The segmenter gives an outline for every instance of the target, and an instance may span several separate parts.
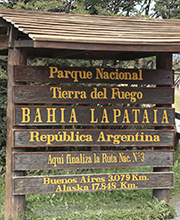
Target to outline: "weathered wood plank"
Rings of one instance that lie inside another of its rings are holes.
[[[164,40],[166,39],[169,40],[176,37],[177,42],[178,42],[178,38],[179,30],[177,30],[177,26],[171,27],[172,36],[168,29],[162,31],[157,27],[140,27],[142,28],[137,30],[139,27],[139,25],[135,26],[118,26],[120,27],[103,26],[97,25],[93,23],[93,25],[87,24],[74,23],[56,22],[56,25],[53,25],[50,23],[41,22],[41,27],[38,22],[38,24],[31,21],[27,22],[21,22],[16,20],[16,27],[20,25],[20,29],[23,30],[24,33],[29,34],[37,34],[41,35],[42,34],[47,36],[49,35],[53,36],[57,35],[61,33],[60,37],[61,36],[76,36],[80,37],[82,36],[85,38],[89,34],[90,39],[93,36],[100,39],[102,38],[106,38],[110,40],[109,38],[112,37],[120,40],[122,38],[129,39],[137,39],[135,38],[142,39],[143,37],[146,39],[152,37],[151,40],[156,40],[156,38]],[[119,38],[118,34],[117,36],[117,31],[121,32],[121,38]],[[52,22],[55,24],[55,21]]]
[[[52,42],[62,42],[66,43],[67,42],[72,43],[76,42],[85,43],[99,44],[103,43],[106,44],[110,44],[112,43],[113,45],[118,44],[118,45],[125,44],[129,44],[133,45],[135,44],[140,45],[149,44],[154,45],[159,43],[161,45],[166,45],[169,43],[175,43],[179,45],[179,38],[168,38],[168,37],[164,39],[162,37],[158,39],[154,38],[141,38],[141,35],[137,38],[134,39],[133,36],[131,39],[131,36],[122,38],[117,38],[119,37],[113,38],[107,38],[106,36],[102,38],[102,37],[93,36],[89,37],[85,36],[76,36],[70,35],[72,36],[66,35],[67,36],[55,35],[42,34],[38,34],[34,33],[36,34],[29,34],[29,37],[33,39],[34,40]]]
[[[14,86],[14,102],[17,103],[67,103],[111,103],[129,103],[133,104],[134,103],[161,104],[165,103],[166,104],[170,104],[174,102],[174,92],[173,88],[159,88],[127,87],[104,87],[100,86],[96,87],[88,86],[28,86],[20,85],[18,86]]]
[[[12,176],[17,175],[23,175],[23,173],[21,172],[13,172],[12,167],[12,152],[17,149],[12,149],[12,132],[14,120],[14,110],[13,95],[12,97],[13,91],[13,86],[15,83],[13,79],[13,66],[17,64],[26,64],[27,57],[26,54],[27,54],[25,49],[20,50],[13,48],[15,49],[9,49],[8,52],[8,77],[7,98],[7,127],[6,148],[6,178],[5,199],[5,205],[4,218],[5,220],[9,220],[10,218],[15,219],[16,219],[25,213],[25,197],[23,196],[13,196]]]
[[[172,69],[172,54],[167,52],[165,53],[160,53],[156,55],[156,68],[165,69]],[[165,200],[168,204],[170,201],[170,190],[166,189],[153,189],[153,196],[159,200]],[[160,168],[154,167],[153,171],[156,172],[169,172],[170,170],[171,169],[167,167],[163,168]],[[166,105],[158,105],[158,107],[170,107],[172,106],[168,104]],[[160,127],[157,129],[165,129],[161,127]],[[164,149],[165,150],[167,150],[166,146]],[[161,148],[155,148],[157,150]]]
[[[61,19],[60,21],[54,20],[49,21],[45,19],[42,22],[42,17],[39,22],[32,20],[32,17],[29,21],[27,17],[24,22],[20,19],[13,18],[13,22],[15,22],[17,27],[19,27],[25,33],[34,33],[38,34],[40,33],[49,34],[51,30],[51,35],[57,35],[61,30],[63,35],[63,33],[75,35],[79,33],[79,36],[83,36],[87,33],[95,36],[99,34],[99,37],[103,36],[108,37],[112,35],[117,38],[120,36],[116,33],[120,31],[122,39],[126,33],[127,38],[131,38],[131,36],[138,38],[142,38],[144,35],[146,39],[152,36],[152,39],[157,36],[162,37],[162,38],[167,37],[168,39],[175,35],[178,35],[179,29],[177,28],[178,24],[172,23],[171,28],[172,35],[171,37],[170,32],[167,28],[167,23],[165,28],[167,29],[161,30],[158,25],[145,26],[141,25],[141,28],[138,22],[137,24],[134,23],[129,25],[127,22],[117,22],[115,25],[115,21],[111,22],[107,22],[110,24],[103,25],[90,21],[86,22],[82,21],[70,21]],[[117,24],[122,23],[119,25]],[[104,18],[103,21],[104,23]]]
[[[136,151],[99,151],[91,152],[86,151],[74,152],[38,152],[18,153],[14,153],[14,170],[50,170],[71,169],[89,169],[112,168],[118,168],[141,167],[172,167],[174,163],[174,151],[156,151],[144,150],[140,151],[138,150]]]
[[[91,43],[91,48],[90,48],[88,43],[81,43],[75,42],[77,43],[67,42],[58,42],[48,41],[48,45],[47,43],[47,39],[43,39],[45,40],[38,40],[40,41],[35,40],[34,45],[35,48],[49,48],[54,49],[52,48],[61,49],[67,49],[78,50],[76,49],[83,50],[89,50],[89,48],[93,51],[99,51],[97,50],[104,51],[117,51],[128,52],[131,54],[138,51],[155,52],[157,53],[164,52],[174,53],[177,52],[179,53],[180,49],[180,45],[171,42],[171,46],[169,46],[169,43],[159,43],[161,42],[155,43],[157,42],[153,43],[146,42],[145,46],[144,43],[140,44],[140,42],[134,42],[133,44],[130,42],[125,42],[123,45],[121,44],[104,44],[102,42],[98,44],[97,42],[94,44]],[[120,56],[117,56],[117,60],[118,58]],[[87,58],[88,57],[84,58],[87,59]],[[34,56],[36,55],[35,53]]]
[[[0,47],[4,47],[4,48],[8,47],[8,40],[9,40],[7,35],[0,35]]]
[[[53,31],[53,35],[57,35],[61,34],[61,36],[79,36],[83,35],[84,37],[89,36],[89,37],[94,36],[96,36],[104,38],[110,38],[112,37],[117,38],[117,34],[116,32],[106,28],[89,28],[89,27],[85,25],[85,29],[84,29],[82,24],[81,28],[80,28],[74,25],[71,25],[71,28],[72,32],[68,31],[67,32],[67,27],[70,28],[70,25],[60,26],[55,30],[55,28],[50,28],[46,25],[47,28],[34,26],[31,22],[28,27],[24,26],[20,26],[23,28],[23,32],[29,34],[27,33],[36,34],[41,34],[52,35],[52,31]],[[121,31],[121,36],[123,38],[127,37],[128,38],[135,38],[133,39],[139,38],[143,38],[147,39],[151,37],[153,39],[169,39],[178,38],[178,34],[175,29],[172,28],[172,34],[168,32],[164,31],[165,32],[158,32],[158,29],[154,29],[151,33],[148,29],[144,28],[141,36],[139,35],[140,31],[138,31],[128,32],[128,28],[124,30],[122,28],[118,30]],[[95,31],[98,30],[98,32]]]
[[[36,194],[47,193],[53,193],[74,192],[84,192],[101,191],[124,190],[145,189],[149,189],[154,188],[159,189],[164,188],[168,189],[174,187],[174,172],[160,173],[123,173],[101,174],[93,174],[71,175],[54,176],[24,177],[14,177],[13,181],[14,185],[14,195]]]
[[[71,129],[42,129],[34,130],[36,129],[22,130],[13,130],[14,136],[14,147],[32,147],[49,146],[53,147],[54,146],[116,146],[120,147],[125,146],[158,146],[162,147],[163,146],[174,146],[174,135],[175,135],[173,130],[162,131],[158,130],[109,130],[87,129],[75,129],[77,130]]]
[[[14,42],[14,46],[17,48],[22,48],[20,47],[25,48],[29,48],[27,47],[32,48],[34,47],[34,42],[31,40],[18,39],[18,40]],[[40,57],[39,53],[38,56]]]
[[[110,68],[88,67],[70,67],[38,66],[26,66],[20,65],[14,67],[14,77],[15,81],[32,82],[58,82],[62,83],[66,82],[71,83],[71,82],[90,83],[101,83],[132,84],[150,84],[169,85],[173,85],[173,70],[168,70],[146,69],[126,69]]]
[[[75,106],[36,106],[20,105],[22,106],[15,105],[15,125],[21,126],[28,125],[40,125],[38,126],[47,125],[101,125],[108,126],[112,125],[116,126],[123,125],[132,125],[165,126],[174,126],[175,114],[174,109],[170,108],[135,108],[127,107],[129,108],[121,107],[98,107],[90,106],[92,107],[82,106],[81,107]]]

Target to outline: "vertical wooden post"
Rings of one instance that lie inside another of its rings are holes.
[[[172,69],[172,54],[170,53],[161,53],[156,56],[156,69]],[[153,189],[153,196],[159,199],[160,200],[165,200],[168,204],[170,201],[170,190],[168,189]],[[166,167],[162,168],[154,168],[153,172],[166,172],[170,171],[170,168]],[[162,150],[169,150],[169,147],[167,147],[162,148],[157,148],[155,149]],[[158,105],[158,107],[171,107],[171,105],[167,104],[169,105]],[[168,128],[159,127],[159,129],[163,130]]]
[[[14,172],[12,171],[13,165],[12,161],[13,161],[12,155],[13,151],[12,140],[12,132],[14,120],[14,114],[13,93],[13,87],[15,83],[14,84],[13,75],[13,65],[26,64],[27,57],[26,56],[26,51],[25,51],[18,49],[12,48],[14,49],[9,49],[8,54],[8,79],[7,100],[7,129],[6,150],[6,179],[5,200],[5,210],[4,219],[6,220],[12,218],[10,219],[15,219],[25,213],[25,196],[13,196],[12,194],[13,190],[12,179],[13,175],[23,175],[23,173],[21,172]]]

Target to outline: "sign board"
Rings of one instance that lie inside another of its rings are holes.
[[[14,103],[41,103],[45,104],[50,103],[58,103],[60,104],[64,103],[68,104],[77,103],[81,104],[86,103],[104,103],[106,104],[111,103],[111,104],[115,103],[120,104],[124,103],[129,104],[172,104],[174,101],[174,92],[173,88],[160,88],[138,87],[125,87],[93,86],[41,86],[33,85],[29,86],[23,85],[14,86]]]
[[[174,159],[174,155],[173,151],[157,151],[147,150],[137,151],[139,150],[133,151],[129,151],[125,150],[123,151],[74,151],[76,152],[71,151],[67,152],[34,152],[18,153],[14,153],[14,162],[13,169],[18,171],[23,170],[49,170],[72,169],[90,169],[113,168],[118,168],[141,167],[167,167],[173,166]]]
[[[94,174],[71,175],[51,176],[46,176],[24,177],[13,177],[14,189],[14,195],[36,194],[45,193],[53,193],[76,192],[81,192],[104,191],[120,190],[151,189],[168,189],[174,186],[174,172],[156,172],[154,173],[130,173]]]
[[[29,125],[40,125],[38,126],[47,125],[103,125],[115,125],[113,126],[126,125],[159,126],[174,126],[175,113],[174,109],[170,108],[149,108],[115,107],[111,107],[79,106],[34,106],[22,105],[20,106],[16,105],[15,108],[15,122],[14,122],[16,126]]]
[[[19,147],[40,147],[49,146],[53,147],[58,146],[82,146],[80,147],[89,146],[112,146],[121,147],[132,146],[130,147],[136,146],[140,147],[143,146],[148,147],[153,146],[157,146],[161,147],[166,146],[174,146],[174,135],[175,135],[173,130],[122,130],[92,129],[38,129],[34,130],[34,129],[23,130],[17,129],[19,130],[14,130],[13,134],[14,138],[14,147],[18,148]]]
[[[13,130],[13,148],[28,148],[45,147],[52,147],[55,152],[13,152],[13,171],[38,170],[87,169],[122,168],[145,167],[173,167],[174,159],[173,151],[169,149],[164,150],[164,147],[170,147],[174,145],[174,130],[169,129],[174,125],[175,113],[173,108],[167,107],[160,107],[161,104],[169,105],[174,102],[174,90],[170,87],[164,87],[173,84],[173,70],[154,70],[102,68],[57,67],[53,66],[48,67],[36,66],[14,66],[14,78],[16,82],[35,82],[56,83],[61,85],[15,85],[13,88],[14,114],[14,126],[21,126]],[[150,173],[112,173],[51,176],[45,176],[13,177],[13,195],[19,195],[43,193],[84,192],[135,189],[168,189],[173,187],[174,183],[174,174],[171,172],[152,172]],[[162,147],[163,150],[118,150],[127,147],[142,147],[146,148],[153,147]],[[95,151],[82,151],[82,148],[100,146],[108,147],[109,150]],[[66,151],[70,147],[81,147],[81,151]],[[110,84],[107,86],[92,86],[93,82],[97,84],[101,83]],[[23,126],[35,126],[35,129],[22,129]],[[75,83],[77,84],[73,86],[62,85],[62,83]],[[64,147],[62,151],[56,151],[56,147]],[[140,104],[146,104],[145,107],[136,107]],[[155,84],[164,85],[161,87],[155,87]],[[154,129],[155,125],[162,128],[160,129]],[[52,128],[49,126],[57,126],[57,129]],[[86,83],[85,85],[81,85],[76,83]],[[143,126],[138,130],[136,126]],[[122,129],[127,126],[129,126],[129,129]],[[73,129],[66,128],[70,125]],[[48,126],[42,130],[42,126]],[[150,108],[147,104],[152,104]],[[75,126],[84,126],[82,128]],[[133,125],[135,129],[131,129]],[[149,128],[153,126],[153,130]]]

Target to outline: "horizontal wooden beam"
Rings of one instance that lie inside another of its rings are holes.
[[[13,45],[17,48],[30,48],[28,47],[33,48],[34,46],[34,41],[32,40],[28,40],[20,39],[16,41],[15,40],[15,45]]]
[[[47,48],[66,49],[80,50],[99,51],[119,51],[140,52],[164,52],[179,53],[180,51],[180,45],[174,43],[160,44],[150,45],[152,44],[146,44],[142,45],[136,44],[111,44],[91,43],[81,43],[61,42],[55,42],[49,41],[47,44],[47,41],[35,41],[35,48]]]
[[[92,51],[86,50],[63,49],[55,48],[40,48],[34,47],[34,41],[30,40],[17,40],[19,41],[15,41],[15,45],[13,45],[17,48],[26,48],[28,49],[27,53],[29,58],[44,58],[65,59],[74,59],[95,60],[131,60],[148,57],[153,56],[155,56],[157,52],[153,51],[154,52],[130,51],[107,51],[101,50],[103,51],[90,50]],[[5,56],[7,56],[8,52],[8,47],[6,43],[5,43],[4,47],[0,47],[0,55]]]
[[[124,52],[118,51],[99,51],[79,50],[75,50],[67,49],[69,50],[64,49],[46,48],[36,48],[32,47],[34,48],[29,48],[28,52],[28,56],[31,57],[41,57],[59,59],[74,59],[93,60],[132,60],[146,57],[155,56],[156,54],[156,52],[128,52],[122,51]]]

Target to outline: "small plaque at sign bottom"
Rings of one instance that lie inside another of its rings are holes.
[[[166,189],[173,188],[174,184],[174,172],[156,172],[152,173],[148,173],[127,173],[91,174],[72,175],[50,176],[18,177],[14,177],[13,181],[14,187],[13,194],[16,195],[35,194],[54,193],[77,192],[107,191],[118,190],[123,190],[146,189]]]

